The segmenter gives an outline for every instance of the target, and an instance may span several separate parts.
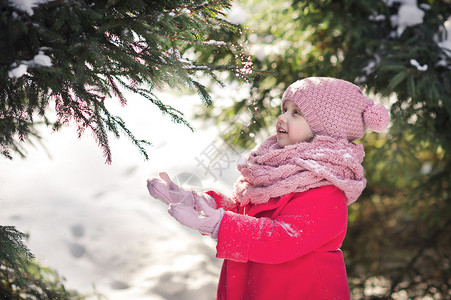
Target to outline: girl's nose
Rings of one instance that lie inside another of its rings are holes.
[[[280,114],[278,117],[278,121],[281,123],[286,123],[286,118],[285,114]]]

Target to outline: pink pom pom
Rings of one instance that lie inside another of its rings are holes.
[[[380,132],[386,129],[389,123],[389,118],[390,118],[388,113],[384,106],[380,104],[376,104],[378,105],[372,105],[365,110],[364,113],[364,119],[365,125],[375,132]]]

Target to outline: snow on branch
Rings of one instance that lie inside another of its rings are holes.
[[[41,4],[47,3],[55,0],[9,0],[9,3],[14,7],[19,10],[23,11],[27,13],[31,16],[34,14],[33,9],[34,8]]]
[[[12,69],[8,72],[8,76],[11,78],[19,78],[26,74],[27,70],[29,66],[33,67],[40,66],[47,67],[51,67],[52,63],[50,57],[44,54],[43,51],[38,51],[40,52],[36,55],[35,55],[33,59],[28,61],[22,61],[18,66],[16,62],[12,65],[13,69]]]

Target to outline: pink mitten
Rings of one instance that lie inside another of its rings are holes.
[[[193,199],[191,191],[185,190],[180,188],[179,186],[172,182],[167,173],[161,172],[159,175],[161,179],[155,178],[147,180],[147,187],[149,192],[151,196],[162,201],[167,204],[184,202],[188,205],[193,205]]]
[[[162,201],[167,204],[178,203],[182,203],[188,206],[194,207],[199,210],[197,203],[199,198],[205,199],[211,207],[216,208],[216,203],[212,197],[204,193],[198,193],[195,191],[183,188],[172,182],[167,173],[161,172],[159,175],[161,179],[155,178],[147,180],[147,187],[149,192],[151,196]]]
[[[221,208],[217,209],[212,208],[205,200],[201,198],[198,202],[199,207],[202,213],[196,210],[192,207],[181,204],[170,204],[168,210],[169,214],[177,220],[181,224],[191,228],[199,231],[204,234],[208,234],[217,239],[218,234],[221,221],[224,215],[224,209]]]

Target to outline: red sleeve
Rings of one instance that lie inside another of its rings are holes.
[[[222,221],[218,236],[217,253],[217,258],[229,259],[241,262],[252,261],[262,263],[276,264],[289,261],[314,251],[331,251],[336,250],[340,247],[346,233],[347,219],[347,207],[345,195],[337,188],[332,186],[328,186],[296,194],[281,211],[275,219],[253,217],[230,212],[226,212]]]
[[[222,207],[224,210],[229,211],[238,212],[239,204],[226,196],[220,193],[218,193],[214,191],[207,191],[206,194],[207,194],[214,198],[215,201],[218,208]]]

